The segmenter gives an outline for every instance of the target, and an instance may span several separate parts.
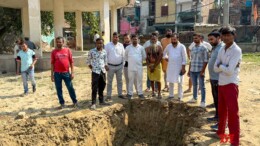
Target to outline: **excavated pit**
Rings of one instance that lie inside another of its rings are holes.
[[[70,145],[99,146],[136,146],[140,145],[159,146],[182,146],[192,142],[191,133],[202,127],[202,116],[205,112],[203,109],[189,106],[183,103],[167,102],[163,102],[155,100],[147,100],[143,101],[139,100],[133,100],[124,105],[120,104],[116,104],[98,111],[89,112],[89,110],[82,111],[61,117],[43,118],[31,118],[24,120],[18,120],[12,125],[7,126],[2,129],[0,135],[0,145],[9,145],[13,146],[18,145],[31,145],[35,146],[46,145],[50,146],[55,145]]]

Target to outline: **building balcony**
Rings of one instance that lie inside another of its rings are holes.
[[[193,0],[176,0],[176,3],[179,4],[191,2],[195,1]]]
[[[194,23],[195,21],[195,16],[198,15],[199,12],[196,13],[195,11],[190,11],[192,12],[179,12],[178,15],[180,22],[185,23]]]

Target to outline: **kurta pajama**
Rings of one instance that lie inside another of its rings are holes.
[[[130,45],[126,48],[125,53],[125,58],[127,62],[128,60],[128,74],[129,82],[128,95],[133,95],[133,87],[134,83],[136,84],[138,94],[141,95],[143,94],[142,87],[143,68],[142,64],[144,59],[145,61],[146,55],[144,48],[140,45],[138,44],[136,47],[132,45]],[[134,82],[135,80],[138,82]]]
[[[183,84],[183,75],[180,75],[182,69],[182,65],[186,65],[187,57],[186,49],[184,45],[180,43],[179,42],[175,48],[172,44],[170,44],[165,48],[164,53],[164,57],[162,58],[168,58],[167,78],[167,82],[171,83],[170,84],[170,97],[173,97],[174,95],[174,83],[178,83],[178,97],[181,98],[183,97],[182,82]]]

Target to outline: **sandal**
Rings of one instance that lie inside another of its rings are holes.
[[[191,92],[191,89],[188,89],[184,91],[184,93],[188,93]]]
[[[167,87],[166,87],[161,91],[168,92],[169,92],[169,88]]]
[[[150,88],[148,88],[144,91],[147,92],[151,91],[150,90]]]

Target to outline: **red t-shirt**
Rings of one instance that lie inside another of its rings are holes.
[[[57,49],[53,50],[51,54],[51,64],[55,65],[54,66],[54,72],[64,73],[65,72],[69,72],[70,63],[73,63],[72,54],[70,50],[71,49],[65,48],[61,49],[62,50]]]

